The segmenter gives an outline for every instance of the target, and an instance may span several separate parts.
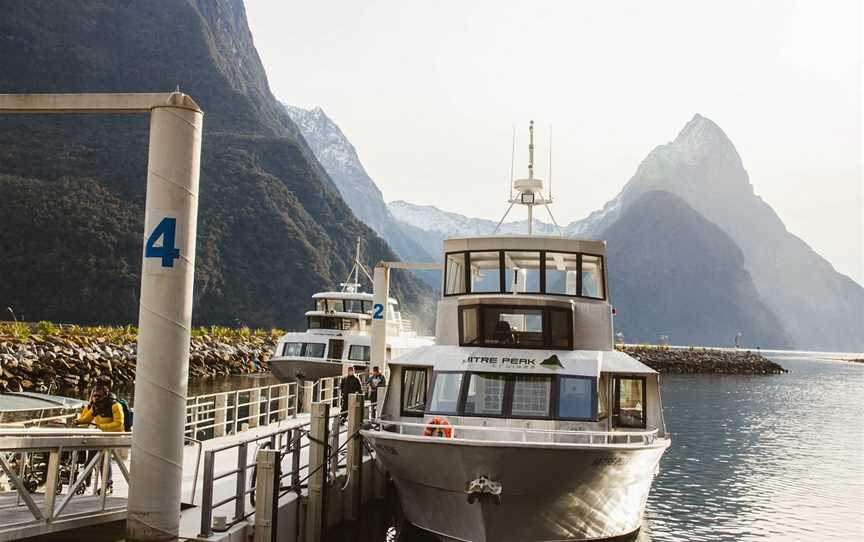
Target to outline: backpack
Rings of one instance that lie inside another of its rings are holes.
[[[133,422],[133,417],[134,413],[132,409],[128,404],[125,399],[117,399],[117,401],[123,410],[124,420],[124,431],[129,432],[132,430]]]

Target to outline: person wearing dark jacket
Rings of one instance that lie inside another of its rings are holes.
[[[374,366],[370,375],[367,379],[368,399],[373,402],[377,402],[377,391],[379,387],[386,387],[386,377],[380,372],[380,368],[378,366]]]
[[[347,417],[347,414],[349,395],[353,393],[362,393],[362,384],[355,374],[354,366],[349,366],[347,370],[347,374],[343,377],[340,383],[341,399],[341,411],[342,421],[344,422]]]

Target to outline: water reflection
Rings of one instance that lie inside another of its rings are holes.
[[[699,376],[669,375],[663,378],[663,400],[668,428],[673,433],[673,445],[661,461],[661,470],[649,499],[646,518],[652,542],[695,540],[864,540],[864,442],[861,435],[864,416],[864,367],[848,363],[777,358],[791,373],[771,376]]]

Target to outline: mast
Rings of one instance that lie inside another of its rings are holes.
[[[517,192],[517,196],[508,198],[510,205],[496,227],[493,233],[497,233],[513,206],[517,204],[526,206],[528,217],[528,234],[533,235],[533,206],[538,205],[543,205],[559,232],[563,237],[563,232],[554,217],[549,206],[553,201],[550,194],[549,198],[543,193],[544,181],[534,176],[534,123],[532,119],[529,123],[529,140],[528,151],[529,155],[528,166],[528,174],[527,178],[518,179],[512,182],[512,189]],[[550,151],[550,164],[551,162],[551,149]]]

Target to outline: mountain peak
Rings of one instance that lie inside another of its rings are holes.
[[[697,113],[684,127],[679,133],[673,142],[674,146],[675,145],[692,149],[711,149],[715,151],[723,151],[731,154],[737,157],[737,152],[732,142],[721,128],[713,121]]]

